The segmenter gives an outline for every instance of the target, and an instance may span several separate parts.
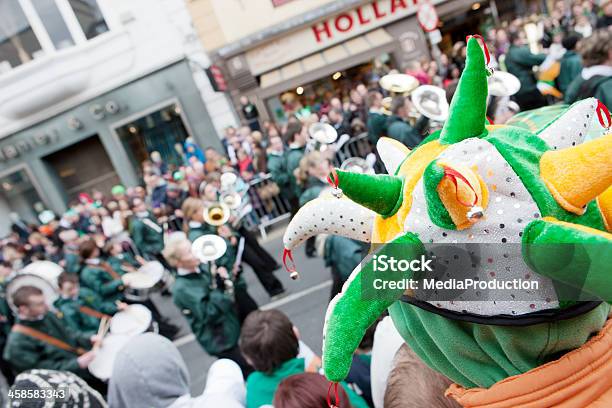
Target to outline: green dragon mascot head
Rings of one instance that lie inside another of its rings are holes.
[[[546,358],[580,346],[605,323],[609,308],[606,302],[612,300],[612,252],[600,250],[612,240],[608,231],[612,226],[612,137],[598,121],[603,109],[594,98],[578,101],[535,132],[516,126],[486,124],[487,70],[483,51],[476,38],[468,39],[466,65],[452,101],[449,116],[442,129],[430,135],[412,151],[393,139],[382,138],[376,146],[389,174],[371,175],[337,171],[337,193],[307,203],[292,220],[284,236],[285,252],[318,233],[338,234],[373,244],[371,252],[353,272],[340,294],[331,301],[325,318],[323,368],[329,381],[342,381],[350,370],[351,358],[366,330],[387,308],[398,331],[425,363],[464,387],[488,387],[502,379],[525,372],[546,362]],[[422,300],[411,290],[386,289],[377,296],[365,297],[366,276],[375,276],[373,257],[386,251],[404,259],[416,259],[430,243],[461,247],[480,244],[479,260],[468,273],[476,280],[487,281],[501,277],[505,280],[526,279],[538,282],[537,289],[519,289],[504,301],[498,301],[486,291],[472,299]],[[533,249],[539,244],[583,245],[580,251],[547,252]],[[590,295],[588,302],[561,297],[560,290],[574,287]],[[506,254],[503,249],[514,243],[519,252]],[[600,137],[585,142],[588,133],[596,131]],[[576,273],[587,259],[588,273]],[[552,326],[558,338],[556,344],[550,344]]]

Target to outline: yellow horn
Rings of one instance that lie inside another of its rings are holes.
[[[602,137],[573,147],[555,151],[547,151],[540,160],[540,175],[550,192],[561,207],[570,212],[581,215],[586,211],[585,206],[612,185],[612,133]]]

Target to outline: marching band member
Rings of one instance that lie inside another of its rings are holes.
[[[208,224],[206,224],[203,218],[204,208],[204,203],[199,198],[189,197],[184,202],[181,208],[184,218],[184,228],[188,238],[192,242],[200,236],[208,234],[214,233],[214,227]]]
[[[113,302],[123,299],[123,292],[127,286],[124,278],[122,278],[123,270],[114,270],[108,262],[103,262],[100,258],[100,250],[92,238],[81,243],[79,247],[79,254],[84,264],[80,274],[80,278],[83,285],[89,288],[101,296],[103,300]]]
[[[68,329],[63,321],[54,314],[49,311],[43,293],[39,288],[32,286],[23,286],[16,291],[13,297],[13,303],[18,310],[17,321],[10,333],[4,352],[4,359],[10,363],[16,373],[35,368],[62,370],[70,371],[86,379],[92,378],[86,369],[95,357],[95,351],[88,351],[95,342],[99,341],[98,336],[91,336],[80,331]]]
[[[119,241],[111,239],[105,245],[104,251],[107,255],[106,260],[111,267],[115,270],[120,270],[126,272],[135,270],[147,262],[142,257],[138,256],[134,257],[128,251],[124,251],[122,244]]]
[[[58,284],[60,295],[54,303],[55,308],[61,313],[67,327],[73,330],[92,334],[96,332],[103,317],[113,315],[119,310],[125,310],[128,305],[122,302],[115,303],[103,300],[98,294],[90,289],[80,286],[78,275],[70,273],[64,272],[58,278]]]
[[[238,348],[238,340],[240,332],[240,324],[233,301],[230,297],[221,290],[214,288],[212,277],[207,267],[192,253],[190,240],[180,234],[172,234],[163,252],[164,256],[173,267],[177,268],[177,274],[173,292],[174,303],[184,314],[190,326],[198,341],[207,353],[218,358],[228,358],[239,364],[245,376],[250,371]]]
[[[238,311],[238,316],[241,323],[246,317],[253,311],[258,309],[258,305],[248,292],[246,283],[242,276],[241,259],[237,258],[242,256],[241,250],[244,250],[244,238],[239,237],[237,233],[233,232],[227,224],[217,227],[217,234],[225,240],[227,247],[225,254],[214,262],[217,269],[218,276],[232,279],[234,295]],[[242,239],[242,248],[240,248],[240,239]]]
[[[306,145],[308,141],[307,127],[302,125],[300,122],[293,122],[288,125],[284,138],[289,147],[286,153],[286,167],[291,187],[291,191],[293,194],[291,202],[292,214],[295,214],[299,208],[298,199],[301,193],[301,189],[297,184],[294,174],[295,169],[297,169],[300,161],[305,152]]]
[[[396,96],[393,100],[391,108],[392,115],[387,120],[387,136],[397,140],[410,148],[412,148],[419,144],[423,139],[423,135],[428,125],[429,121],[426,116],[421,116],[413,127],[408,122],[410,112],[412,103],[409,98],[402,96]]]
[[[379,138],[387,133],[386,127],[387,117],[382,111],[383,105],[383,96],[379,91],[373,90],[368,93],[368,101],[369,109],[367,119],[367,128],[368,138],[374,147],[375,146]]]
[[[148,260],[158,260],[164,264],[160,255],[164,247],[163,236],[163,229],[148,210],[145,201],[139,198],[132,199],[132,208],[134,215],[131,219],[129,224],[130,234],[135,245],[138,250],[143,257]]]

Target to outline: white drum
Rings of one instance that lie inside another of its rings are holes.
[[[121,348],[127,344],[133,336],[125,334],[109,334],[104,339],[100,347],[97,351],[94,359],[87,368],[91,374],[101,380],[105,381],[109,380],[112,374],[115,359]]]
[[[164,274],[164,266],[159,262],[157,261],[148,262],[139,268],[136,272],[129,272],[122,277],[129,287],[125,291],[125,297],[130,300],[135,301],[144,301],[148,299],[151,293],[161,281]]]
[[[48,261],[36,261],[29,264],[23,268],[20,272],[24,274],[36,275],[46,280],[50,283],[57,289],[57,280],[59,276],[63,271],[63,268],[59,265],[55,263]]]
[[[110,333],[116,335],[126,335],[131,336],[146,332],[152,327],[152,312],[146,307],[139,304],[129,305],[127,309],[117,313],[112,318],[110,324]]]

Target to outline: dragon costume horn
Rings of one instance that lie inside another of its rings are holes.
[[[338,185],[349,199],[375,212],[384,217],[392,216],[399,208],[402,202],[403,182],[402,178],[383,174],[375,175],[348,172],[337,169],[338,179]]]
[[[566,210],[579,215],[584,214],[586,205],[609,188],[612,184],[612,133],[603,137],[569,148],[553,151],[548,151],[540,158],[540,173],[543,180],[558,204]]]
[[[458,84],[457,88],[450,105],[449,116],[441,132],[440,143],[445,144],[456,143],[468,138],[479,136],[485,130],[487,89],[487,71],[483,52],[475,36],[468,39],[466,65]]]

